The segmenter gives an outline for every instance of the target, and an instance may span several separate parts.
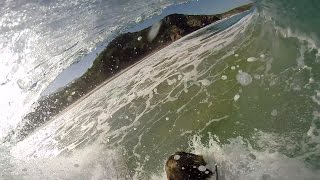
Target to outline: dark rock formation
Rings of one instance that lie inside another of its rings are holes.
[[[15,140],[21,140],[35,129],[43,124],[63,110],[78,99],[92,90],[103,82],[112,77],[117,73],[145,57],[155,51],[188,34],[219,20],[234,14],[248,10],[252,7],[252,4],[248,4],[231,10],[225,13],[214,15],[190,15],[174,14],[167,16],[156,25],[161,25],[158,32],[154,38],[150,38],[149,32],[154,30],[155,27],[149,27],[138,32],[129,33],[131,32],[120,35],[108,44],[104,51],[96,58],[91,68],[89,68],[85,74],[58,92],[50,95],[39,100],[36,109],[25,116],[23,121],[20,126],[20,129],[12,133],[8,140],[12,139],[13,136]]]

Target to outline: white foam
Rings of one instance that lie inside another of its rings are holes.
[[[221,179],[229,179],[252,180],[267,178],[276,179],[298,180],[303,179],[317,179],[320,175],[320,171],[318,170],[309,169],[303,161],[298,158],[290,158],[276,151],[270,153],[267,149],[256,150],[241,137],[234,138],[229,140],[230,143],[222,145],[218,143],[210,136],[208,144],[202,144],[200,136],[194,136],[190,144],[193,153],[203,155],[209,169],[214,170],[215,163],[218,162],[218,168]],[[266,142],[274,142],[273,136],[267,136]],[[264,140],[263,136],[259,136],[260,140]]]
[[[290,27],[284,28],[282,28],[278,26],[274,25],[277,31],[281,33],[283,37],[288,38],[294,38],[298,39],[301,43],[307,42],[308,49],[314,49],[318,51],[317,57],[318,56],[319,58],[320,54],[320,48],[318,47],[316,42],[315,39],[314,39],[308,35],[298,31],[299,30],[293,31]]]
[[[127,170],[125,169],[124,162],[119,154],[120,150],[110,150],[104,149],[100,146],[96,145],[90,145],[92,146],[87,146],[83,149],[75,150],[67,157],[63,156],[50,158],[36,157],[28,160],[22,159],[10,159],[14,170],[7,177],[19,177],[23,176],[23,179],[36,179],[34,180],[48,179],[107,179],[111,180],[120,177],[125,178]]]
[[[208,86],[212,83],[207,79],[204,79],[199,81],[203,86]]]

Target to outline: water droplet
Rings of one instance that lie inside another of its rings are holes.
[[[160,22],[156,22],[158,23],[153,24],[148,34],[148,38],[149,42],[153,41],[157,35],[160,29],[162,23]]]
[[[174,155],[174,160],[179,160],[180,158],[180,156],[178,155]]]
[[[247,61],[249,62],[253,62],[258,60],[258,59],[254,57],[251,57],[247,58]]]
[[[237,81],[242,85],[245,86],[249,85],[252,81],[252,79],[251,75],[245,72],[240,72],[239,70],[239,72],[236,76]]]
[[[206,167],[202,165],[201,164],[198,168],[198,170],[202,172],[206,171]]]
[[[233,101],[237,101],[240,97],[240,95],[238,94],[236,94],[233,99],[235,100]]]
[[[272,116],[277,116],[278,113],[276,109],[273,109],[271,113]]]

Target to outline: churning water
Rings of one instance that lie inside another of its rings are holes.
[[[210,169],[217,161],[222,179],[320,179],[320,20],[320,2],[314,0],[302,1],[295,0],[277,1],[260,0],[255,3],[256,8],[251,11],[240,14],[197,31],[164,48],[140,62],[97,90],[89,96],[77,102],[18,144],[2,145],[0,149],[0,177],[4,179],[165,179],[163,166],[167,157],[178,149],[204,155]],[[176,2],[142,0],[136,3],[106,1],[63,1],[26,3],[10,1],[1,4],[0,33],[0,51],[1,137],[14,128],[48,84],[65,68],[106,40],[109,34],[130,22],[139,21]],[[127,14],[122,15],[124,9]]]

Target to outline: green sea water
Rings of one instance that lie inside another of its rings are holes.
[[[168,156],[179,150],[202,154],[208,163],[208,168],[212,168],[217,162],[222,179],[319,179],[320,175],[320,23],[320,2],[314,0],[300,1],[294,0],[272,1],[262,0],[255,2],[255,8],[250,11],[202,29],[172,44],[147,58],[66,111],[24,140],[13,147],[10,154],[17,159],[10,161],[15,168],[11,173],[16,174],[25,179],[40,177],[49,177],[54,179],[165,179],[164,163]]]

